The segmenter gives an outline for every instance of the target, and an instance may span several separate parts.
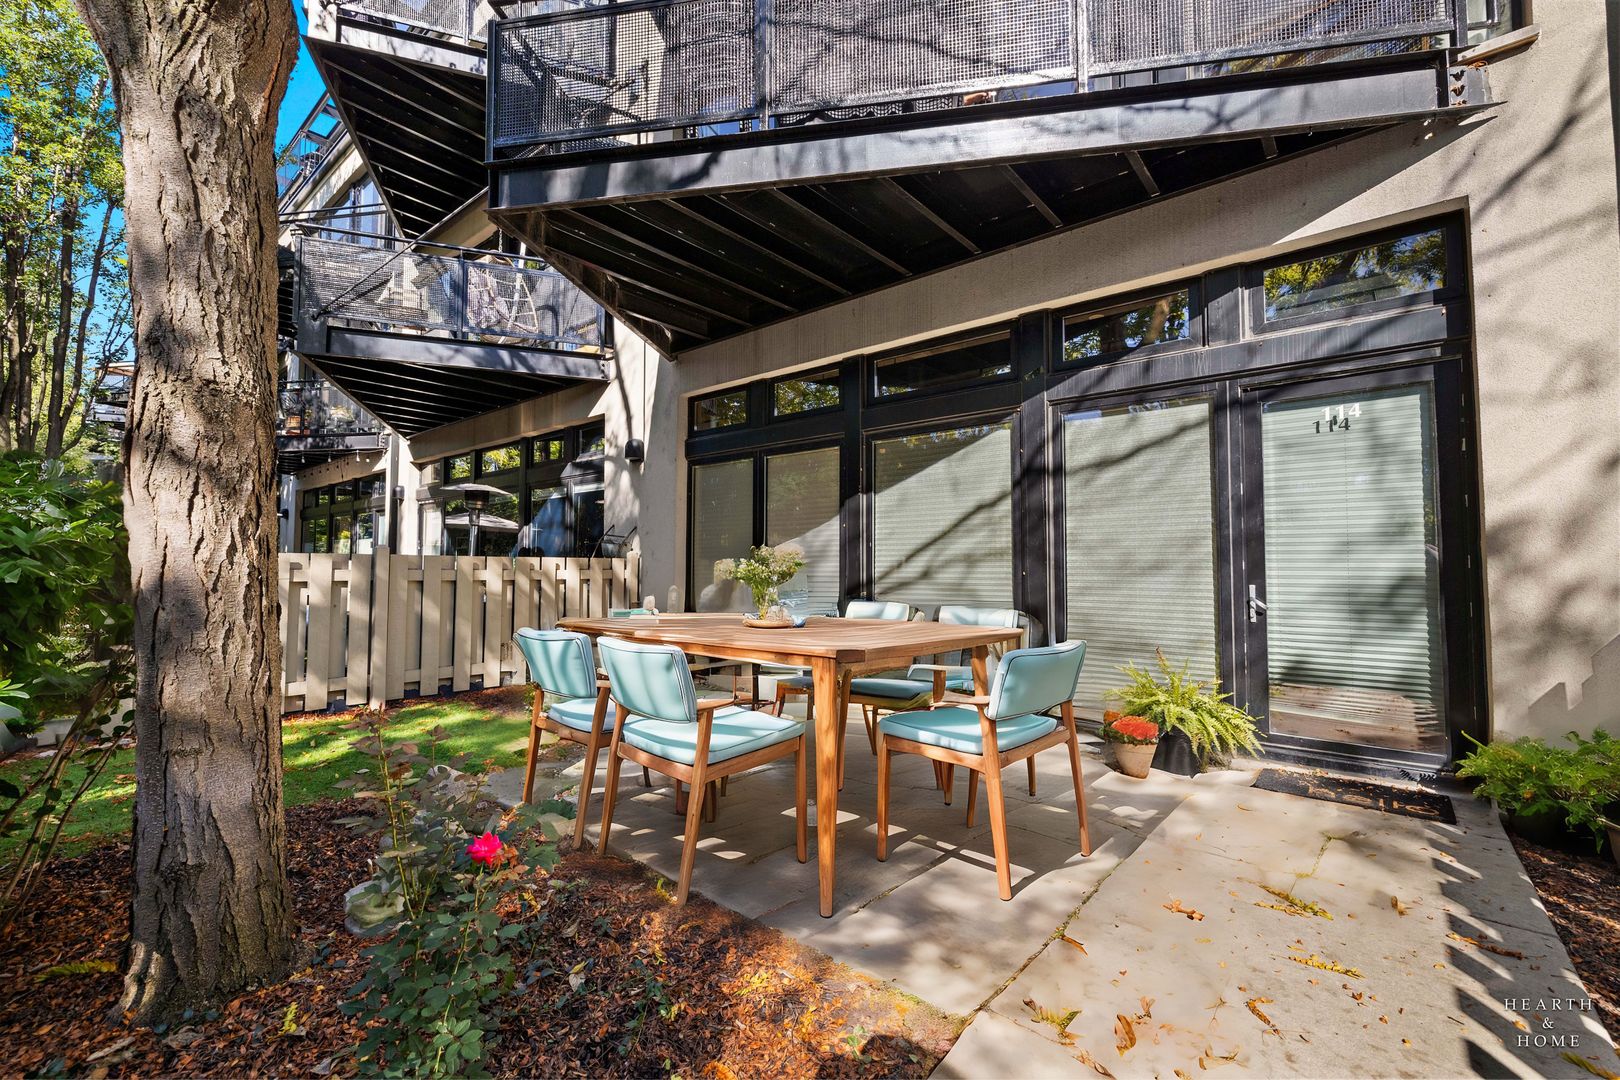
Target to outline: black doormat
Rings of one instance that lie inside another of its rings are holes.
[[[1457,823],[1451,797],[1432,792],[1400,788],[1369,781],[1266,768],[1262,771],[1254,784],[1255,788],[1449,824]]]

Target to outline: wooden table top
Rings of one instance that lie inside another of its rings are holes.
[[[741,613],[660,614],[656,620],[564,618],[557,625],[578,632],[674,645],[724,659],[768,659],[807,664],[814,659],[831,659],[842,665],[887,660],[900,660],[1017,640],[1023,632],[1017,628],[985,627],[934,622],[813,617],[801,628],[767,629],[744,626]]]

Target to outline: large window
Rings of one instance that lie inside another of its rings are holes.
[[[752,547],[753,529],[753,458],[745,458],[716,464],[694,466],[691,475],[691,539],[689,592],[694,607],[700,610],[740,610],[748,598],[747,590],[716,577],[716,563],[746,556]]]
[[[443,459],[438,468],[444,484],[436,488],[438,512],[437,543],[424,542],[424,553],[565,557],[599,554],[605,515],[602,457],[605,451],[605,428],[600,422]],[[471,522],[465,501],[453,488],[468,482],[500,488],[503,494],[492,495],[479,520],[477,552],[471,550]]]
[[[874,521],[873,530],[874,597],[926,606],[950,603],[990,607],[1012,607],[1012,441],[1009,423],[994,423],[879,439],[873,442]]]
[[[806,554],[806,568],[781,588],[782,597],[797,599],[816,609],[837,611],[840,598],[840,450],[836,446],[822,449],[775,454],[765,457],[765,542],[770,545],[797,544]]]
[[[375,532],[372,499],[384,491],[383,481],[375,476],[358,480],[304,490],[301,497],[299,548],[306,553],[369,554],[374,550]]]
[[[1087,653],[1075,699],[1083,714],[1100,719],[1107,691],[1124,683],[1119,668],[1128,663],[1153,671],[1158,649],[1176,666],[1187,663],[1191,674],[1206,680],[1216,672],[1215,590],[1211,410],[1208,400],[1173,400],[1147,404],[1082,410],[1064,416],[1063,428],[1067,638],[1087,641]]]

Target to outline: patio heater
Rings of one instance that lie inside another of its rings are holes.
[[[479,530],[483,513],[488,507],[492,497],[509,495],[504,489],[491,485],[476,483],[465,483],[446,487],[445,492],[458,492],[466,506],[468,515],[469,535],[469,554],[476,555],[480,553],[479,540]]]

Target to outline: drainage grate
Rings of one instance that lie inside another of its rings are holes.
[[[1451,797],[1432,792],[1401,788],[1368,781],[1267,768],[1263,770],[1254,784],[1255,788],[1449,824],[1457,823]]]

